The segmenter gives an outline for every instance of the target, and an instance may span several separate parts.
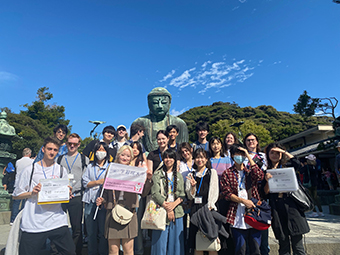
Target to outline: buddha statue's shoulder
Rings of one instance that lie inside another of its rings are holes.
[[[150,115],[147,115],[140,117],[135,120],[134,120],[132,124],[139,124],[147,122],[151,121],[150,120]]]
[[[185,121],[180,118],[176,116],[170,115],[170,122],[175,124],[175,123],[179,124],[186,125]]]

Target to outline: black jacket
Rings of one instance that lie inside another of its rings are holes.
[[[288,238],[286,234],[293,236],[297,235],[301,235],[309,232],[310,230],[309,226],[305,217],[304,212],[299,210],[294,201],[291,197],[287,196],[287,193],[284,193],[282,198],[279,198],[279,193],[268,193],[269,203],[272,210],[272,228],[276,239],[281,240]],[[300,168],[300,162],[296,158],[292,158],[289,163],[286,167],[290,166],[294,167],[296,171]]]

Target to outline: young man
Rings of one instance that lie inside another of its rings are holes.
[[[67,155],[62,155],[57,158],[57,163],[63,166],[68,172],[68,177],[70,181],[72,188],[73,197],[68,204],[63,204],[62,207],[64,211],[68,210],[72,231],[73,240],[76,247],[76,255],[82,255],[82,220],[83,214],[82,191],[82,185],[81,181],[83,173],[89,163],[89,159],[83,154],[80,154],[78,151],[81,141],[80,135],[73,133],[68,136],[66,144],[68,149]]]
[[[192,144],[194,151],[199,148],[202,148],[209,153],[209,143],[207,140],[207,136],[209,133],[209,127],[208,123],[204,122],[203,122],[196,124],[196,131],[198,138],[198,140]]]
[[[53,131],[54,133],[54,137],[55,137],[60,141],[61,145],[57,154],[56,157],[63,155],[67,153],[67,147],[65,143],[63,143],[63,141],[65,138],[68,132],[68,129],[66,125],[59,124],[59,125],[55,127]],[[43,156],[44,156],[43,153],[42,148],[41,148],[34,162],[35,163],[41,160],[42,160]]]
[[[25,168],[20,176],[13,194],[13,199],[27,199],[24,212],[23,210],[21,225],[22,234],[19,249],[19,255],[42,254],[47,239],[51,240],[60,254],[75,255],[75,249],[70,232],[68,229],[67,214],[63,211],[60,203],[55,204],[37,205],[38,194],[41,190],[41,183],[39,183],[41,179],[60,178],[67,178],[68,174],[65,168],[57,164],[54,160],[59,151],[60,141],[54,137],[49,137],[45,139],[42,149],[44,157],[38,162]]]
[[[128,136],[126,128],[124,125],[119,125],[117,128],[117,135],[114,141],[113,142],[113,146],[117,148],[117,151],[123,146],[128,139]]]
[[[103,136],[103,139],[100,140],[100,142],[104,142],[109,146],[110,162],[113,162],[116,156],[117,152],[117,148],[111,143],[114,137],[115,137],[116,131],[114,127],[110,125],[105,127],[104,128],[102,132]],[[93,151],[94,146],[99,140],[98,141],[97,139],[90,142],[83,151],[82,153],[90,159],[91,162],[94,158]]]
[[[126,141],[124,145],[131,145],[133,142],[140,141],[140,140],[144,135],[144,127],[138,124],[132,124],[130,128],[130,139],[127,141]],[[144,154],[146,151],[142,143],[141,143],[143,151]]]
[[[177,152],[177,150],[179,146],[177,142],[176,143],[176,139],[179,133],[179,128],[175,125],[169,125],[166,129],[166,130],[169,134],[169,148],[174,148]]]

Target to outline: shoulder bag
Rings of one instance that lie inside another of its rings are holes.
[[[314,205],[313,200],[309,193],[308,192],[300,182],[299,181],[299,186],[298,190],[293,192],[289,192],[288,195],[293,199],[297,206],[300,211],[307,212],[311,211],[314,209]]]
[[[113,220],[122,225],[127,225],[131,220],[133,216],[133,214],[132,212],[121,205],[116,203],[115,194],[113,190],[114,202],[115,205],[111,212]]]
[[[198,231],[196,235],[196,250],[199,251],[219,251],[221,248],[221,246],[219,238],[217,238],[211,241],[200,231]]]

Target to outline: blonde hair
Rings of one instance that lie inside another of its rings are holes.
[[[126,149],[129,150],[131,157],[131,159],[129,164],[130,166],[134,157],[133,155],[133,151],[131,147],[128,145],[124,145],[118,150],[114,163],[120,163],[118,162],[119,158],[119,157]]]

